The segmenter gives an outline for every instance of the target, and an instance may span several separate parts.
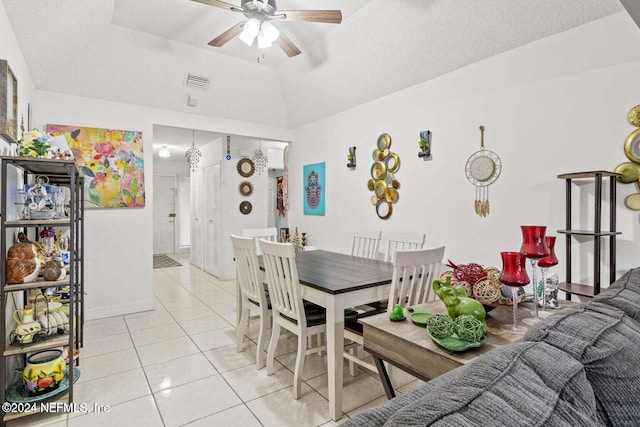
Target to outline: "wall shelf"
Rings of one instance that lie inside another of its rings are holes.
[[[593,297],[600,292],[601,280],[602,238],[609,238],[609,283],[613,283],[615,279],[616,253],[616,236],[622,234],[616,230],[616,178],[620,175],[613,172],[600,170],[562,174],[557,177],[565,180],[566,208],[566,228],[556,232],[566,235],[566,281],[558,284],[559,289],[565,292],[567,300],[571,300],[571,294],[582,296]],[[589,230],[572,228],[572,187],[576,179],[585,179],[592,180],[595,187],[595,197],[593,210],[594,220],[594,228]],[[572,240],[573,236],[584,236],[592,238],[594,251],[593,260],[594,265],[593,276],[593,283],[588,284],[576,283],[572,282]],[[609,177],[609,226],[608,230],[602,230],[603,179]]]

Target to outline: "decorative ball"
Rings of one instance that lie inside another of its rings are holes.
[[[480,265],[476,263],[468,263],[463,268],[464,280],[469,281],[472,285],[487,277],[487,273],[485,269]]]
[[[513,298],[513,293],[514,289],[516,289],[516,296],[517,294],[519,301],[520,299],[521,301],[525,294],[523,287],[519,287],[515,288],[507,285],[502,285],[501,288],[501,295],[511,301]]]
[[[473,287],[469,282],[465,281],[458,281],[454,282],[452,281],[451,285],[455,287],[460,287],[464,288],[467,292],[467,296],[472,297],[473,297]]]
[[[494,302],[498,300],[500,296],[500,283],[497,284],[487,279],[478,282],[473,286],[473,290],[474,298],[483,304],[490,303]]]
[[[448,337],[453,334],[454,330],[454,322],[448,315],[434,314],[428,318],[426,322],[426,326],[429,332],[433,337],[438,338],[443,338]]]
[[[476,342],[482,340],[484,336],[484,328],[482,322],[470,315],[463,315],[456,317],[454,323],[455,332],[458,338],[464,341]]]
[[[495,267],[487,267],[486,270],[487,276],[487,280],[488,280],[498,285],[498,287],[502,285],[499,279],[500,273],[501,273],[499,269]]]

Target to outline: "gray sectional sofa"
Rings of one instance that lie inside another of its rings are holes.
[[[629,271],[590,302],[567,308],[537,323],[529,329],[521,341],[492,350],[473,362],[432,380],[381,405],[359,414],[343,423],[344,427],[367,426],[561,426],[640,426],[640,267]]]

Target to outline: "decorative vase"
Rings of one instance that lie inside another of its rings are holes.
[[[538,303],[537,280],[537,276],[536,271],[538,267],[538,260],[548,256],[550,252],[545,240],[546,226],[536,225],[523,225],[521,228],[523,238],[523,242],[521,247],[520,252],[530,259],[533,279],[532,281],[533,287],[534,306],[533,311],[535,318],[538,318]]]
[[[23,381],[30,394],[34,396],[44,394],[57,389],[64,376],[66,369],[66,365],[62,354],[62,350],[43,350],[35,353],[28,357],[25,368],[23,372]]]
[[[500,282],[513,288],[511,293],[512,297],[513,322],[513,326],[508,328],[504,324],[503,329],[519,334],[524,333],[523,328],[519,327],[517,321],[518,294],[517,289],[524,286],[530,282],[525,266],[526,255],[519,252],[506,252],[501,252],[502,264],[502,270],[499,277]]]
[[[542,278],[538,286],[538,305],[544,308],[548,307],[555,308],[559,308],[557,301],[557,292],[558,288],[557,285],[558,281],[556,275],[555,285],[553,285],[553,280],[547,282],[547,274],[548,268],[557,265],[559,262],[554,250],[556,240],[556,236],[545,235],[545,241],[549,249],[549,255],[538,260],[538,265],[541,269],[542,273]],[[550,283],[551,287],[547,288],[547,283]]]
[[[13,317],[17,324],[15,331],[17,341],[22,344],[28,344],[33,342],[33,336],[41,330],[40,323],[33,318],[34,312],[33,308],[31,306],[27,306],[21,310],[15,310],[13,313]],[[18,315],[20,312],[22,319],[21,321]]]

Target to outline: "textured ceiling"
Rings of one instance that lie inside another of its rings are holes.
[[[2,0],[37,89],[288,128],[293,128],[425,81],[513,48],[624,10],[618,0],[279,0],[278,9],[342,9],[343,21],[340,25],[282,21],[278,26],[302,51],[301,55],[288,59],[277,46],[265,50],[263,59],[257,64],[258,51],[234,39],[222,48],[209,47],[206,42],[245,18],[239,14],[186,0]],[[183,85],[187,71],[210,77],[211,83],[207,89],[188,88]],[[196,108],[186,105],[189,94],[201,100]],[[227,0],[238,5],[240,0]]]

